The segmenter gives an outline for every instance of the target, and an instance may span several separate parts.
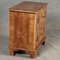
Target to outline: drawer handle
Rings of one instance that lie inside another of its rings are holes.
[[[38,24],[40,20],[40,16],[38,19]]]
[[[38,35],[36,40],[37,42],[38,40]]]

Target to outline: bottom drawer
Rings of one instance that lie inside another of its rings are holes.
[[[41,35],[38,39],[37,37],[38,40],[36,42],[36,49],[40,46],[45,39],[47,37],[45,35]]]

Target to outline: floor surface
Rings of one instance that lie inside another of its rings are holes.
[[[60,31],[57,29],[55,29],[51,27],[51,29],[49,31],[47,28],[47,33],[46,44],[41,46],[38,50],[38,56],[33,60],[37,59],[35,60],[60,60]],[[2,60],[6,59],[5,60],[11,59],[9,60],[18,60],[16,59],[21,60],[19,59],[24,60],[30,60],[30,59],[28,54],[17,54],[14,56],[10,56],[8,50],[9,52],[9,37],[4,36],[0,36],[0,59]]]

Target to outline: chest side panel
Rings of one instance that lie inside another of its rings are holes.
[[[15,30],[14,28],[14,36],[15,34],[14,38],[15,36],[14,42],[15,40],[14,46],[15,44],[15,48],[19,49],[28,50],[26,49],[30,50],[34,50],[35,48],[35,32],[36,28],[35,30],[36,26],[36,23],[35,25],[36,21],[35,18],[35,14],[25,13],[19,13],[15,12],[14,15],[14,23],[15,21],[14,26]]]
[[[21,48],[26,49],[28,48],[29,40],[28,41],[29,37],[29,17],[28,16],[30,15],[23,13],[16,13],[15,11],[15,18],[14,16],[15,22],[15,48],[20,48],[23,49]]]

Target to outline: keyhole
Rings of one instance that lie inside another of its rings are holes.
[[[37,35],[37,40],[35,41],[38,41],[38,37]]]
[[[40,20],[40,16],[38,19],[38,24]]]

